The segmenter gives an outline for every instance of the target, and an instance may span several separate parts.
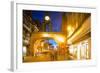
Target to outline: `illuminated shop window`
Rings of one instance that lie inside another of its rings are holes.
[[[77,44],[73,45],[72,44],[69,48],[70,55],[71,54],[74,56],[72,57],[76,57],[75,58],[80,60],[81,59],[88,59],[89,57],[89,52],[88,41],[86,40],[87,41],[83,41]]]
[[[73,46],[71,46],[69,47],[69,51],[72,55],[74,53],[74,49]]]
[[[23,56],[27,56],[26,55],[27,50],[26,52],[26,46],[23,46]]]
[[[69,47],[69,52],[74,58],[75,60],[77,57],[77,46],[75,45],[73,45]]]
[[[89,56],[88,51],[89,53],[88,42],[89,41],[84,41],[80,43],[81,44],[77,46],[79,46],[78,51],[79,54],[78,55],[79,59],[87,59]]]

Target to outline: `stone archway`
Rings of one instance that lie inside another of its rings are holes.
[[[55,42],[57,44],[58,44],[54,39],[50,38],[41,38],[39,39],[38,39],[34,42],[33,47],[34,52],[34,56],[37,54],[35,53],[42,52],[50,52],[51,47],[52,49],[56,49],[54,45],[54,43]],[[51,40],[55,41],[51,43],[50,44],[50,40]]]
[[[30,52],[31,57],[32,56],[36,55],[33,53],[37,50],[34,50],[34,46],[36,43],[36,45],[40,44],[41,41],[45,39],[51,39],[55,40],[55,43],[56,41],[59,46],[66,43],[66,39],[64,34],[63,36],[63,33],[58,32],[60,33],[55,32],[57,33],[53,32],[48,32],[50,33],[46,32],[38,32],[38,35],[37,33],[33,33],[30,40],[30,46],[29,50]]]

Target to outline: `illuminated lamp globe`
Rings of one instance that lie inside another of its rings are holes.
[[[49,16],[45,16],[45,20],[48,21],[50,20],[50,17]]]

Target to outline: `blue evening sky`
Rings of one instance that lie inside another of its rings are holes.
[[[53,32],[60,32],[61,31],[62,17],[62,12],[57,12],[49,11],[48,13],[50,17],[53,28],[52,26],[53,29]],[[45,15],[46,11],[32,11],[32,19],[36,19],[40,21],[42,23],[46,14]]]

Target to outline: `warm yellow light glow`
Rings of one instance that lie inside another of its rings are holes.
[[[49,37],[49,34],[43,34],[43,37]]]
[[[60,42],[64,42],[65,40],[63,36],[56,36],[55,39],[56,39]]]
[[[67,28],[68,34],[68,38],[71,34],[72,36],[72,34],[74,30],[74,28],[70,26],[68,26]]]
[[[71,44],[73,43],[69,40],[68,39],[67,44]]]
[[[50,17],[49,16],[45,16],[45,20],[48,21],[50,20]]]
[[[73,31],[70,31],[68,34],[68,36],[72,35]]]
[[[26,46],[23,46],[23,55],[25,56],[27,51],[26,48]]]
[[[71,26],[68,26],[67,28],[68,32],[72,30]]]

